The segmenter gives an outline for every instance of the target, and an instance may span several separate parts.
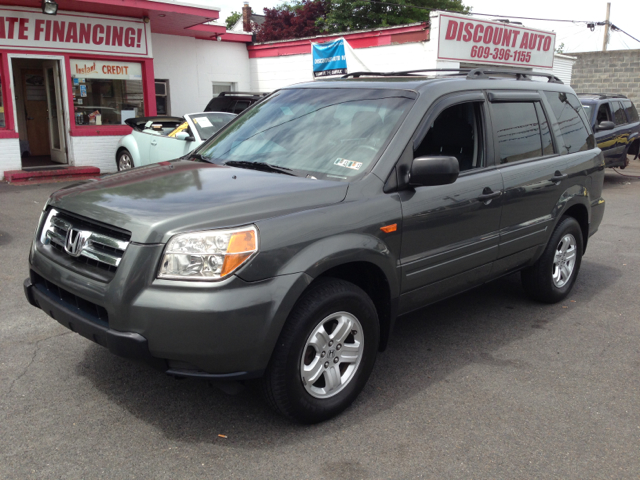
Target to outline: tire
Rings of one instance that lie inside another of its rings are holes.
[[[379,344],[379,322],[374,304],[363,290],[351,283],[342,280],[326,278],[318,280],[299,300],[285,323],[262,382],[262,390],[268,403],[277,411],[292,420],[309,424],[324,421],[342,412],[353,402],[365,385],[374,366]]]
[[[555,303],[564,299],[570,292],[576,280],[580,268],[583,249],[583,240],[582,231],[578,222],[572,217],[564,216],[556,227],[542,255],[534,265],[522,271],[521,276],[524,289],[528,296],[533,299],[545,303]]]
[[[117,154],[116,160],[118,171],[128,170],[135,167],[132,157],[129,151],[125,149],[121,149]]]

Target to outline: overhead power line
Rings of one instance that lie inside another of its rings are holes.
[[[526,20],[571,23],[575,24],[584,23],[593,31],[596,25],[600,26],[605,24],[607,22],[600,22],[581,20],[554,19],[529,17],[507,15],[489,14],[484,13],[470,12],[471,15],[504,18],[522,19]],[[424,7],[410,4],[401,4],[390,2],[386,2],[374,0],[359,0],[372,4],[385,5],[433,11],[433,8]],[[620,28],[610,23],[612,30],[621,32],[640,43],[640,40],[639,40]],[[460,12],[445,10],[440,10],[448,13],[461,14]]]
[[[486,16],[493,17],[509,18],[542,21],[548,21],[572,23],[584,23],[588,24],[595,23],[594,21],[578,20],[554,19],[540,18],[505,15],[470,12],[470,15]],[[374,0],[359,0],[361,1],[373,4],[386,5],[404,7],[426,10],[431,11],[435,9],[426,7],[408,4],[401,4],[390,2],[386,2]],[[461,14],[461,12],[437,9],[440,11],[457,14]]]
[[[621,29],[613,24],[610,24],[612,30],[614,31],[618,31],[623,33],[636,41],[640,43],[640,40],[639,40],[631,35],[625,31]]]

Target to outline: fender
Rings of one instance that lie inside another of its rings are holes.
[[[298,252],[282,266],[277,275],[283,275],[297,273],[305,273],[311,277],[316,278],[329,269],[348,263],[359,262],[371,263],[379,268],[387,279],[392,299],[399,296],[399,279],[397,273],[397,260],[385,242],[372,235],[350,233],[323,238],[309,245]]]
[[[589,224],[591,221],[591,200],[588,189],[581,185],[573,185],[564,191],[556,204],[551,214],[553,220],[552,227],[548,233],[546,242],[548,242],[551,235],[564,215],[571,210],[571,215],[580,223],[583,234],[583,253],[586,249],[587,242],[589,235]],[[531,265],[542,255],[544,249],[541,247],[532,260]]]
[[[639,155],[640,157],[640,134],[635,131],[630,134],[627,145],[625,149],[624,155],[635,154],[634,159],[638,159]],[[634,152],[632,148],[636,150]],[[639,145],[636,145],[637,142]]]
[[[116,156],[116,165],[117,163],[117,156],[121,149],[125,148],[130,152],[135,168],[143,165],[139,150],[138,144],[135,137],[133,133],[123,137],[118,143],[118,144],[115,156]]]
[[[573,185],[563,192],[555,206],[552,213],[552,216],[554,220],[553,227],[555,228],[563,215],[572,207],[577,204],[582,205],[586,208],[587,214],[587,221],[590,221],[591,216],[590,207],[591,204],[588,189],[581,185]]]

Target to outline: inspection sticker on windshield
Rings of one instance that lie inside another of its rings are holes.
[[[341,158],[337,158],[334,162],[334,165],[338,165],[347,168],[358,170],[363,166],[362,162],[357,162]]]

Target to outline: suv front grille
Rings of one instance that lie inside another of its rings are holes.
[[[41,232],[40,241],[43,245],[49,245],[60,253],[79,262],[94,266],[110,272],[115,272],[129,244],[130,234],[54,209],[51,209],[48,213]]]

